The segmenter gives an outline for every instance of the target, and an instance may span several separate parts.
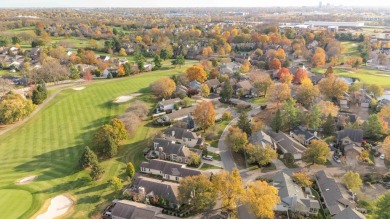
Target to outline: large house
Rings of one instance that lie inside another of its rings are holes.
[[[201,150],[195,149],[190,149],[184,144],[179,143],[171,140],[160,138],[155,138],[153,141],[153,147],[152,149],[154,154],[160,159],[164,160],[168,160],[181,163],[190,163],[191,161],[190,156],[191,150],[196,153],[200,155],[201,157],[202,153]]]
[[[264,149],[268,146],[276,150],[276,144],[273,142],[271,137],[267,134],[262,131],[258,131],[258,132],[251,133],[253,134],[248,138],[249,143],[254,144],[252,145],[257,145]]]
[[[224,63],[219,66],[219,69],[220,73],[225,74],[233,75],[234,73],[239,72],[241,65],[240,63],[234,62],[230,62],[228,63]]]
[[[296,161],[302,159],[302,155],[306,148],[301,144],[288,135],[282,132],[274,133],[276,132],[271,132],[270,135],[272,137],[273,141],[277,146],[283,153],[291,153]]]
[[[342,130],[337,132],[337,142],[342,148],[348,145],[353,144],[351,145],[361,146],[361,145],[363,142],[363,130],[359,129],[356,129],[346,128]]]
[[[142,162],[140,165],[141,172],[144,173],[160,176],[164,179],[179,182],[181,178],[189,176],[193,176],[202,174],[201,171],[194,169],[186,168],[184,164],[180,164],[172,162],[155,159],[153,159],[146,162]]]
[[[170,99],[166,100],[164,99],[157,104],[157,108],[156,106],[157,111],[162,112],[172,111],[174,110],[174,106],[175,104],[179,104],[181,100],[179,99],[181,98],[173,98],[175,99]]]
[[[189,147],[193,147],[197,145],[203,145],[204,142],[200,135],[187,129],[176,127],[171,127],[165,130],[164,129],[163,136],[164,138],[169,140],[179,142]]]
[[[298,212],[305,215],[312,214],[317,214],[320,208],[320,204],[318,202],[312,194],[310,188],[304,188],[304,192],[300,186],[293,182],[292,178],[287,174],[283,172],[277,174],[273,179],[272,185],[278,189],[278,194],[280,198],[281,202],[276,207],[275,211],[289,211]]]
[[[217,93],[218,88],[221,87],[221,84],[218,79],[211,79],[204,82],[204,84],[206,84],[209,88],[211,93]]]
[[[312,140],[319,140],[319,139],[316,132],[313,134],[304,129],[302,126],[296,126],[290,131],[290,135],[299,142],[304,145],[309,145]]]
[[[235,90],[235,94],[238,96],[242,96],[246,95],[257,96],[257,89],[253,87],[249,80],[244,80],[237,83],[233,86]]]

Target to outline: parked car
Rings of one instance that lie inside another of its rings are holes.
[[[375,157],[378,157],[382,154],[378,151],[376,151],[374,154]]]
[[[333,156],[333,160],[337,163],[341,163],[341,161],[338,156]]]
[[[381,156],[380,154],[380,159],[383,160],[385,159],[385,155],[383,153]]]
[[[206,160],[208,160],[212,161],[213,159],[213,157],[209,155],[206,156],[205,154],[202,158]]]

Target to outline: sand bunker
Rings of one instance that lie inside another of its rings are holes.
[[[115,103],[123,103],[128,101],[134,98],[132,97],[134,96],[121,96],[117,98],[114,102]]]
[[[44,213],[37,216],[36,219],[52,219],[60,216],[66,213],[70,208],[73,204],[73,202],[71,199],[64,195],[58,195],[52,199],[48,208]]]
[[[18,181],[18,184],[27,184],[33,181],[38,177],[34,175],[33,176],[29,176],[22,179]]]
[[[73,88],[73,90],[79,91],[85,89],[85,87],[77,87]]]

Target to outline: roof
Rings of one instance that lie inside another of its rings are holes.
[[[245,90],[251,90],[253,87],[249,81],[250,80],[243,80],[245,81],[241,81],[236,84],[237,87]]]
[[[164,99],[158,103],[161,105],[168,105],[180,102],[180,98],[175,98],[173,99],[164,100]]]
[[[337,140],[339,141],[347,137],[349,137],[351,141],[358,143],[361,143],[363,140],[363,130],[359,129],[356,129],[346,128],[342,130],[337,132]]]
[[[176,217],[165,215],[162,214],[162,209],[157,207],[127,200],[121,200],[116,203],[112,210],[112,216],[115,217],[130,219],[148,219],[169,218],[176,218]]]
[[[337,214],[341,212],[345,207],[338,201],[341,200],[345,200],[341,192],[341,191],[336,182],[335,179],[328,177],[324,170],[322,170],[318,172],[316,176],[317,184],[321,192],[321,196],[322,196],[326,205],[332,216]],[[343,202],[345,205],[344,201]]]
[[[159,150],[160,147],[164,153],[168,155],[174,154],[175,155],[183,157],[189,157],[190,153],[190,151],[188,147],[187,147],[183,144],[173,142],[170,140],[159,138],[155,138],[153,141],[154,144],[158,143],[157,144],[157,148],[154,150]]]
[[[293,154],[297,154],[301,153],[307,149],[301,144],[293,139],[288,135],[282,132],[277,133],[273,132],[271,132],[270,135],[274,140],[277,144],[289,153]]]
[[[195,80],[194,80],[190,82],[189,81],[188,87],[195,90],[200,90],[201,88],[201,83]]]
[[[164,135],[166,135],[174,137],[177,139],[184,139],[182,138],[191,139],[197,139],[198,137],[199,136],[195,133],[187,129],[176,127],[173,126],[163,131]]]
[[[179,110],[173,112],[169,114],[165,115],[166,116],[171,120],[174,120],[188,115],[193,113],[195,111],[196,107],[197,106],[193,106],[188,108],[183,108]]]
[[[338,118],[338,123],[341,123],[342,121],[342,119],[346,119],[346,122],[353,123],[355,123],[357,119],[357,115],[352,113],[339,113]]]
[[[315,135],[311,133],[306,130],[301,126],[297,126],[295,127],[291,130],[294,134],[295,134],[299,136],[303,136],[305,140],[305,141],[315,138],[319,139],[315,136]]]
[[[140,187],[144,188],[145,192],[145,195],[153,196],[164,197],[164,199],[168,199],[170,203],[178,203],[178,190],[179,184],[171,182],[155,179],[139,176],[134,181],[134,186],[135,184],[138,188]]]
[[[218,79],[211,79],[204,82],[204,83],[208,85],[209,88],[216,86],[222,85],[221,84]]]
[[[333,217],[332,219],[347,219],[345,218],[352,219],[365,219],[366,217],[361,213],[356,210],[351,208],[352,207],[349,207],[345,209],[338,214]]]
[[[186,168],[185,165],[180,164],[168,161],[166,161],[155,159],[151,159],[153,160],[149,160],[149,162],[142,162],[139,167],[142,167],[147,168],[155,170],[159,170],[163,173],[161,174],[166,174],[181,177],[192,176],[201,174],[201,171],[194,169]]]
[[[273,145],[271,137],[262,131],[257,131],[259,132],[252,133],[252,134],[248,139],[251,144],[258,145],[262,147],[264,150],[266,147],[266,145]]]

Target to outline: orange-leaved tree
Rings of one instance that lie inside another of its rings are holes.
[[[215,124],[215,111],[212,102],[206,101],[202,101],[196,108],[194,112],[194,118],[198,126],[205,130]]]
[[[299,68],[295,74],[293,80],[293,82],[299,84],[301,83],[303,79],[308,77],[307,72],[305,69],[301,68]]]
[[[207,80],[207,74],[203,68],[203,66],[201,65],[196,65],[191,67],[186,70],[187,78],[191,81],[196,80],[201,83]]]
[[[281,69],[281,63],[279,59],[275,58],[271,60],[269,64],[269,68],[272,70],[277,70]]]

